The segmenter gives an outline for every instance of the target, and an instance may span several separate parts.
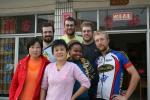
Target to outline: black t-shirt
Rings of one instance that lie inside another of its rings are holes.
[[[97,85],[99,80],[99,76],[97,71],[97,67],[95,62],[96,58],[100,56],[100,52],[99,51],[96,47],[95,43],[94,42],[88,45],[83,44],[83,55],[85,59],[86,57],[87,61],[88,59],[94,69],[95,73],[95,77],[94,78],[91,82],[91,86],[89,90],[89,94],[90,100],[95,100],[97,92]]]
[[[90,61],[90,62],[94,68],[95,69],[96,68],[95,63],[96,58],[99,57],[100,53],[98,49],[97,50],[96,46],[94,42],[88,45],[83,44],[83,54],[84,58],[85,58]]]

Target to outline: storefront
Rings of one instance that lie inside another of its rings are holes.
[[[53,0],[46,5],[48,1],[44,0],[46,1],[39,5],[41,6],[37,10],[33,9],[27,9],[23,7],[18,10],[14,10],[14,14],[10,11],[6,12],[8,10],[3,8],[4,11],[0,13],[0,72],[0,99],[8,97],[8,92],[10,84],[12,78],[12,74],[15,70],[17,64],[19,60],[27,54],[26,45],[29,38],[37,36],[41,36],[40,26],[43,22],[48,21],[55,23],[55,38],[63,34],[63,20],[66,15],[74,16],[77,20],[77,26],[76,30],[80,35],[80,25],[84,20],[94,22],[95,30],[104,29],[110,34],[111,41],[110,46],[113,49],[124,50],[128,55],[130,59],[133,63],[141,76],[141,80],[131,98],[138,100],[150,100],[150,87],[148,87],[150,84],[150,75],[148,71],[150,70],[150,26],[150,17],[149,19],[150,13],[150,6],[141,3],[137,4],[136,0],[134,2],[130,2],[129,5],[119,6],[110,6],[110,3],[99,0],[95,1],[83,0],[78,1],[74,0],[71,3],[66,0]],[[126,90],[128,81],[130,77],[125,73],[124,77],[125,81],[124,82],[123,89]],[[33,8],[34,8],[33,4],[37,4],[33,2],[32,3]],[[25,13],[22,12],[24,9]],[[25,5],[28,3],[26,1]],[[87,5],[84,4],[87,2]],[[108,4],[109,3],[109,7]]]

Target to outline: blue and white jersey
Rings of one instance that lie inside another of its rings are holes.
[[[127,68],[132,66],[132,64],[128,58],[125,54],[125,53],[119,51],[109,50],[105,56],[99,56],[96,60],[97,67],[99,74],[99,79],[97,93],[97,98],[102,98],[107,100],[111,100],[112,96],[115,94],[120,94],[121,87],[122,83],[123,71],[124,69],[128,69]]]
[[[56,60],[56,59],[52,53],[52,48],[53,47],[49,46],[43,49],[43,55],[51,62],[55,62]]]

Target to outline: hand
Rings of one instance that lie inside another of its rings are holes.
[[[76,97],[72,96],[71,100],[75,100],[75,98]]]
[[[113,98],[113,100],[126,100],[128,99],[124,96],[120,95],[114,95]]]

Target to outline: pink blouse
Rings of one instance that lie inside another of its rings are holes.
[[[89,80],[85,75],[79,68],[77,65],[71,62],[67,62],[65,63],[60,71],[57,71],[56,64],[56,62],[48,64],[45,70],[43,79],[42,83],[41,88],[47,90],[47,93],[46,100],[71,100],[73,89],[74,84],[77,79],[80,83],[82,87],[83,86],[87,88],[91,87],[90,86],[90,82]]]

